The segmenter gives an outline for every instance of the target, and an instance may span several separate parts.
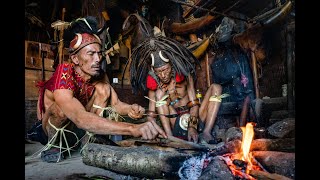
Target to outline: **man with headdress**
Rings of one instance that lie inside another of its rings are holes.
[[[86,132],[104,135],[129,135],[146,139],[153,139],[159,134],[166,138],[164,131],[154,122],[148,122],[140,124],[134,124],[123,122],[116,122],[109,119],[101,117],[101,113],[106,106],[110,105],[119,115],[127,115],[134,119],[141,118],[145,111],[144,108],[136,104],[131,105],[124,102],[120,101],[115,91],[112,86],[101,79],[100,73],[102,72],[100,67],[102,56],[101,42],[99,38],[96,34],[97,32],[96,21],[94,17],[89,17],[85,18],[80,18],[71,23],[70,31],[75,32],[74,37],[70,43],[70,55],[71,63],[63,63],[58,65],[52,77],[47,81],[39,84],[40,92],[37,111],[38,119],[42,122],[43,138],[42,144],[46,144],[58,131],[65,130],[67,135],[67,145],[69,148],[78,144],[78,142],[74,142],[75,137],[78,141]],[[49,162],[55,162],[59,161],[61,153],[56,157],[52,159],[48,156],[41,159]],[[42,155],[51,155],[56,152],[55,147],[43,152]],[[49,142],[53,145],[62,142]]]
[[[132,54],[132,62],[130,68],[131,84],[133,88],[134,92],[141,91],[145,92],[148,91],[149,106],[148,113],[148,121],[154,121],[158,114],[162,125],[167,135],[172,135],[189,141],[198,142],[199,135],[198,133],[200,124],[204,125],[203,132],[203,139],[207,142],[214,139],[211,133],[219,108],[221,101],[220,97],[221,93],[221,86],[216,84],[212,84],[207,91],[201,106],[196,96],[194,85],[195,77],[195,66],[198,61],[188,49],[178,42],[170,38],[161,36],[150,37],[134,48]],[[197,122],[200,118],[200,123]]]

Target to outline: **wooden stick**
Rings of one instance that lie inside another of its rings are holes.
[[[59,52],[58,50],[59,54],[59,64],[61,64],[63,60],[62,56],[63,54],[63,50],[64,44],[63,39],[64,29],[63,27],[60,31],[59,38],[59,42],[60,40],[59,45]],[[64,21],[64,17],[66,10],[64,7],[62,10],[62,16],[61,20]]]
[[[240,120],[239,125],[240,127],[244,127],[246,125],[247,121],[247,116],[249,108],[250,98],[251,97],[247,96],[246,97],[243,102],[242,109],[240,116]]]
[[[251,60],[252,64],[251,62],[253,73],[253,78],[255,90],[256,98],[259,98],[260,94],[259,93],[258,75],[257,70],[257,63],[254,51],[251,51]]]
[[[189,141],[184,140],[170,135],[166,135],[168,136],[167,140],[174,142],[176,142],[180,144],[182,144],[195,149],[204,150],[208,150],[214,148],[212,147],[208,144],[209,145],[205,144],[199,144]],[[164,138],[160,135],[159,136],[160,138]]]
[[[209,88],[211,84],[210,77],[210,72],[209,61],[208,52],[206,52],[205,56],[206,70],[206,74],[207,84],[207,88]]]

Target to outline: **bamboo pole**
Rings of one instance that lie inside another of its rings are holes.
[[[292,53],[293,55],[292,38],[291,29],[287,28],[287,34],[286,38],[287,44],[287,76],[288,82],[287,87],[288,85],[287,92],[287,102],[289,117],[294,117],[294,104],[293,85],[293,60]]]
[[[257,63],[254,51],[251,51],[251,60],[253,75],[253,79],[254,83],[255,91],[256,98],[259,98],[260,95],[259,90],[258,78],[257,67]]]
[[[59,42],[60,40],[59,45],[59,52],[58,50],[59,54],[59,64],[61,64],[63,60],[63,50],[64,44],[63,39],[64,29],[63,27],[60,31],[59,38]],[[64,7],[62,10],[62,16],[61,20],[64,21],[64,17],[66,10]]]
[[[209,61],[208,52],[206,52],[205,55],[206,70],[206,74],[207,84],[207,88],[209,88],[211,84],[210,78],[210,74]]]

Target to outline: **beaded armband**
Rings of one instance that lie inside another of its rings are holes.
[[[178,98],[174,100],[169,103],[169,105],[174,106],[178,101],[179,103],[179,98]]]
[[[187,107],[189,108],[192,108],[194,106],[200,105],[199,100],[197,99],[193,100],[192,100],[187,103]]]
[[[194,116],[190,116],[189,119],[188,124],[188,128],[192,127],[193,128],[197,130],[198,124],[198,118]]]

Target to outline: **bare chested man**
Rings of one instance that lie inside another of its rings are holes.
[[[169,38],[159,36],[149,39],[144,42],[133,51],[133,63],[130,70],[134,73],[137,72],[136,76],[132,76],[133,86],[138,80],[134,77],[139,77],[139,73],[143,75],[144,61],[148,66],[147,75],[145,85],[148,91],[149,104],[148,119],[151,122],[155,120],[155,114],[164,114],[159,116],[163,127],[167,135],[172,135],[189,141],[198,142],[199,135],[198,134],[198,120],[200,119],[204,126],[203,131],[203,139],[207,142],[214,139],[211,133],[221,102],[220,100],[221,90],[221,86],[217,84],[212,84],[208,89],[200,106],[195,94],[194,82],[195,64],[197,60],[186,48],[179,43]],[[172,118],[173,115],[177,116]],[[145,87],[141,87],[143,90]],[[139,61],[139,63],[134,63]]]
[[[123,122],[116,122],[109,119],[99,116],[103,108],[109,105],[120,115],[127,115],[132,118],[141,118],[145,111],[144,108],[136,104],[131,105],[120,101],[115,91],[112,86],[104,81],[97,78],[101,71],[100,66],[102,57],[101,42],[97,35],[83,32],[77,34],[70,43],[70,47],[71,51],[70,56],[72,63],[67,63],[59,64],[55,72],[51,78],[40,86],[40,94],[38,104],[38,119],[42,121],[42,126],[45,133],[50,140],[56,132],[58,128],[67,127],[65,128],[72,131],[76,128],[96,134],[107,135],[130,135],[136,137],[141,137],[144,139],[153,139],[160,134],[164,137],[167,137],[163,130],[154,122],[148,122],[140,124],[134,124]],[[89,23],[79,22],[83,24]],[[95,108],[98,106],[102,108]]]

